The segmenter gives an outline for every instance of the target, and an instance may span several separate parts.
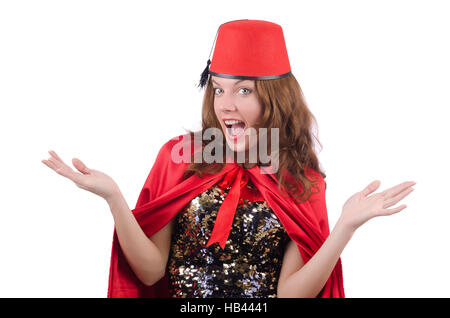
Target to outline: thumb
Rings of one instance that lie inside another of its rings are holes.
[[[368,196],[371,193],[378,189],[381,183],[381,181],[380,180],[376,180],[372,182],[362,191],[362,193],[364,196]]]
[[[81,172],[84,174],[90,174],[91,172],[91,171],[82,161],[77,158],[73,158],[72,161],[73,165]]]

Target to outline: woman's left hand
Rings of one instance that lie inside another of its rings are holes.
[[[398,207],[389,209],[387,208],[394,205],[411,193],[415,189],[411,187],[417,183],[413,181],[404,182],[393,187],[385,190],[379,193],[375,193],[369,196],[373,192],[378,189],[381,181],[377,180],[371,183],[363,190],[352,195],[345,203],[339,221],[343,223],[349,230],[353,232],[363,224],[370,219],[377,216],[382,216],[391,215],[400,211],[406,208],[406,203]]]

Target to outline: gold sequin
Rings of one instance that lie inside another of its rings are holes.
[[[230,188],[222,189],[217,184],[212,187],[192,200],[176,217],[175,228],[173,235],[168,264],[169,286],[169,292],[172,297],[235,297],[239,298],[254,297],[276,297],[278,279],[281,268],[284,249],[290,238],[279,220],[265,201],[250,201],[246,199],[240,198],[231,230],[224,250],[216,243],[206,248],[206,246],[212,231],[217,213]],[[248,188],[257,189],[249,181]]]

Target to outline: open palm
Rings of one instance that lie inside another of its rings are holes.
[[[343,207],[341,218],[352,230],[355,230],[367,221],[373,217],[391,215],[400,211],[407,207],[405,204],[395,208],[389,209],[387,208],[394,205],[411,193],[415,189],[411,187],[417,183],[413,181],[404,182],[379,193],[375,193],[369,196],[373,192],[380,186],[380,181],[378,180],[372,182],[362,191],[356,193],[346,201]]]
[[[107,200],[116,194],[120,192],[119,188],[115,182],[111,177],[100,171],[88,168],[82,161],[77,158],[73,158],[72,162],[74,166],[80,173],[76,172],[63,161],[53,150],[48,151],[51,156],[48,160],[42,160],[42,162],[57,173],[73,181],[78,187],[98,195]]]

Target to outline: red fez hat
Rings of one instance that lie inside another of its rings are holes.
[[[282,28],[280,25],[268,21],[243,19],[231,21],[221,24],[216,34],[215,46],[212,61],[208,59],[207,65],[201,76],[200,82],[198,86],[203,88],[207,82],[209,74],[215,76],[234,79],[263,80],[277,79],[285,77],[291,74],[291,70]]]

